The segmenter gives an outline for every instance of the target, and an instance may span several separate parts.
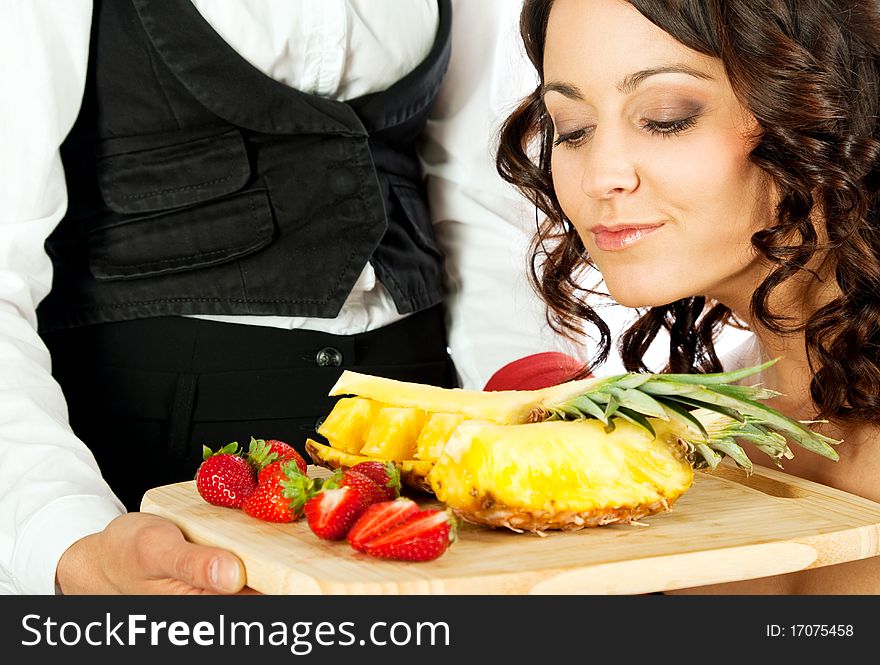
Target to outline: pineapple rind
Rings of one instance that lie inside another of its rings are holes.
[[[652,422],[658,435],[652,438],[643,428],[623,422],[609,435],[599,421],[548,422],[502,427],[488,422],[468,421],[458,427],[427,479],[437,498],[447,504],[464,520],[490,526],[503,526],[518,530],[576,529],[621,521],[630,521],[670,508],[676,499],[689,488],[693,480],[693,469],[679,443],[676,429],[663,421]]]
[[[500,504],[491,504],[484,508],[469,510],[452,509],[454,513],[464,521],[479,525],[496,528],[506,528],[519,532],[528,531],[538,533],[553,530],[570,531],[619,523],[633,523],[644,517],[671,510],[676,497],[661,499],[651,504],[587,511],[524,511],[520,509]]]
[[[419,408],[429,412],[460,414],[469,418],[488,420],[500,424],[527,423],[535,408],[545,403],[554,403],[575,397],[601,382],[601,379],[587,379],[565,383],[545,389],[524,391],[486,391],[455,388],[451,389],[410,382],[406,382],[363,374],[345,370],[328,395],[357,395],[395,406]]]

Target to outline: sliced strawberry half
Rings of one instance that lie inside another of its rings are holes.
[[[445,552],[456,537],[458,525],[457,520],[449,510],[439,509],[426,509],[416,513],[364,544],[364,551],[369,555],[381,558],[409,561],[428,561],[436,558]]]
[[[330,540],[339,540],[344,539],[351,527],[364,510],[361,497],[357,489],[346,486],[334,488],[323,489],[306,502],[304,510],[310,529],[320,538]]]
[[[358,551],[365,551],[366,543],[403,521],[420,510],[418,504],[412,499],[405,497],[401,497],[393,500],[376,503],[368,507],[349,530],[347,537],[349,544]]]

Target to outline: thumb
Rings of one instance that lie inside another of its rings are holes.
[[[237,557],[222,549],[192,544],[184,541],[172,550],[165,559],[167,576],[194,587],[217,593],[235,593],[241,590],[246,583],[246,572],[243,564]]]

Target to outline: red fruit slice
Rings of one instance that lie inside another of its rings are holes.
[[[456,536],[457,522],[449,510],[437,509],[429,509],[420,511],[366,543],[363,548],[366,553],[375,557],[409,561],[426,561],[434,559],[444,553]]]
[[[365,551],[365,546],[367,542],[383,533],[412,515],[419,512],[418,504],[410,498],[402,497],[394,500],[376,503],[368,507],[349,530],[347,537],[349,544],[358,551]]]
[[[498,369],[483,387],[487,391],[514,390],[528,390],[545,388],[568,381],[579,375],[584,370],[584,363],[575,358],[559,352],[543,352],[517,359]]]
[[[345,537],[352,525],[364,510],[358,491],[351,487],[339,487],[337,488],[323,489],[306,502],[304,510],[310,529],[320,538],[330,540],[339,540]]]

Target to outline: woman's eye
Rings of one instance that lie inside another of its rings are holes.
[[[557,146],[563,145],[567,147],[577,147],[586,141],[588,137],[588,130],[584,129],[580,129],[565,133],[560,133],[554,141],[552,145]]]
[[[673,120],[656,120],[646,119],[641,121],[641,126],[652,135],[670,136],[676,135],[689,129],[696,124],[699,115],[695,115]],[[566,132],[560,132],[553,141],[554,147],[561,146],[572,148],[578,147],[589,141],[595,128],[588,127]]]
[[[694,126],[697,121],[697,115],[687,117],[675,120],[644,120],[641,125],[649,132],[654,135],[660,135],[665,136],[676,135]]]

